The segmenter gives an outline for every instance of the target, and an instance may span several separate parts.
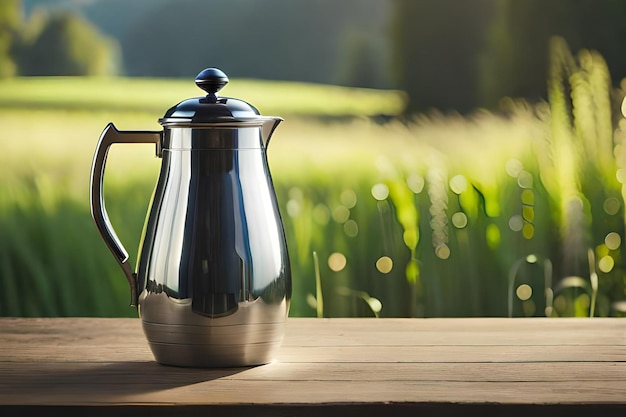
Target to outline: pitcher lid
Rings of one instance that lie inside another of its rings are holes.
[[[159,119],[159,123],[164,126],[186,126],[202,124],[225,124],[241,123],[245,124],[256,123],[262,124],[266,120],[253,105],[242,100],[228,97],[217,96],[218,92],[229,82],[227,75],[217,68],[206,68],[195,77],[195,84],[206,92],[206,96],[192,98],[182,101],[168,110],[163,118]]]

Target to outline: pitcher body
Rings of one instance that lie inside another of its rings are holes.
[[[289,258],[278,207],[258,127],[240,128],[219,128],[172,128],[165,133],[162,152],[163,161],[151,208],[146,223],[137,273],[139,296],[139,310],[144,330],[155,356],[159,362],[185,364],[188,358],[189,363],[207,365],[242,365],[264,363],[270,360],[281,342],[291,294]]]
[[[110,122],[100,136],[92,164],[90,196],[92,216],[105,242],[122,269],[130,286],[131,304],[138,307],[144,331],[156,360],[166,365],[212,367],[248,366],[266,363],[272,360],[282,341],[291,295],[291,273],[285,237],[266,156],[268,141],[282,118],[261,116],[256,108],[241,100],[216,95],[229,80],[219,69],[207,68],[196,77],[196,84],[207,92],[206,96],[184,100],[168,110],[160,121],[163,131],[120,131]],[[145,223],[135,272],[130,266],[128,253],[118,238],[106,212],[103,191],[104,170],[109,149],[115,143],[154,143],[157,157],[162,159],[161,168]]]

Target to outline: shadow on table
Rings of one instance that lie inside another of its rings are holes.
[[[47,404],[55,402],[55,398],[60,401],[62,397],[75,399],[82,395],[87,402],[96,399],[108,401],[123,401],[126,396],[134,396],[197,384],[225,378],[244,372],[255,367],[221,368],[185,368],[161,365],[155,362],[118,362],[112,363],[74,362],[72,363],[24,363],[22,367],[32,368],[32,372],[23,368],[20,372],[10,376],[10,384],[5,388],[0,396],[10,396],[10,391],[22,396],[30,391],[41,393],[41,385],[46,387],[46,398],[32,399],[28,402]],[[3,379],[9,376],[5,374]]]

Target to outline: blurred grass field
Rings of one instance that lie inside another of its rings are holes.
[[[252,102],[264,114],[285,117],[269,144],[269,161],[287,234],[293,271],[292,316],[471,316],[548,315],[558,316],[617,315],[624,296],[623,244],[624,220],[622,185],[618,180],[621,167],[620,128],[613,138],[613,129],[586,140],[609,144],[612,159],[598,170],[595,160],[587,160],[577,134],[584,126],[554,123],[559,107],[558,99],[535,107],[510,101],[506,116],[480,111],[469,117],[433,114],[409,121],[381,123],[380,115],[398,115],[405,100],[400,92],[233,79],[222,93]],[[158,129],[157,119],[172,105],[200,92],[186,81],[110,79],[44,78],[7,80],[0,83],[0,143],[0,309],[0,316],[136,316],[136,311],[128,307],[127,282],[96,231],[89,213],[88,185],[91,160],[100,132],[110,120],[120,129]],[[160,163],[148,145],[115,145],[110,153],[105,182],[105,197],[110,218],[134,261],[144,217]],[[555,154],[555,134],[565,129],[564,149],[583,150],[576,154]],[[595,114],[586,126],[593,131],[602,123]],[[611,98],[591,96],[601,105]]]
[[[0,94],[0,107],[38,109],[146,113],[159,117],[170,107],[184,99],[201,95],[202,91],[196,87],[192,80],[172,79],[69,77],[31,77],[2,80],[2,90]],[[220,95],[245,99],[267,114],[277,113],[293,115],[343,116],[387,114],[394,115],[400,113],[403,109],[406,99],[401,92],[290,82],[238,79],[222,89]]]

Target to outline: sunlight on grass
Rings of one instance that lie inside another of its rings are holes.
[[[617,121],[614,136],[606,121],[612,118],[602,62],[595,54],[582,53],[575,58],[561,48],[553,67],[551,101],[533,106],[505,99],[505,116],[481,111],[467,117],[434,113],[407,120],[383,120],[367,117],[381,113],[397,114],[404,100],[400,93],[233,79],[223,93],[247,99],[266,113],[285,117],[269,144],[268,157],[287,237],[293,272],[292,316],[476,316],[537,315],[560,316],[621,314],[620,303],[626,297],[623,260],[626,181],[626,122]],[[3,151],[0,155],[0,268],[0,315],[136,315],[127,306],[127,285],[95,229],[89,214],[88,189],[90,167],[98,136],[109,121],[122,130],[159,130],[158,119],[169,106],[198,92],[186,80],[60,79],[3,80],[0,97]],[[105,196],[110,218],[134,261],[143,220],[160,165],[150,145],[113,145],[105,174]],[[19,294],[29,294],[24,302],[15,302]],[[598,115],[579,109],[598,108]]]
[[[15,107],[101,111],[126,111],[147,113],[158,119],[167,109],[185,99],[204,95],[192,80],[130,78],[50,77],[16,78],[0,81],[0,107]],[[401,92],[363,89],[279,81],[259,81],[243,79],[233,79],[219,94],[228,97],[234,97],[252,103],[264,115],[341,115],[345,116],[364,115],[396,115],[401,113],[407,100]]]

